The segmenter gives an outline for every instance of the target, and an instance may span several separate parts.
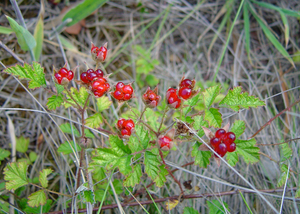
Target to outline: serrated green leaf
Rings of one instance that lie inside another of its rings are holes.
[[[64,101],[63,102],[63,97],[60,93],[59,95],[54,95],[48,98],[47,106],[49,110],[54,110],[59,107],[61,106]]]
[[[21,65],[17,65],[6,68],[3,72],[10,74],[12,74],[16,76],[20,79],[28,79],[30,80],[28,88],[33,89],[38,88],[42,86],[46,86],[46,84],[45,75],[43,70],[44,70],[39,63],[35,62],[33,62],[33,67],[26,63],[25,63],[23,67]]]
[[[142,145],[141,145],[138,137],[134,135],[131,135],[128,142],[129,147],[132,152],[137,152],[143,150]]]
[[[47,188],[48,187],[48,183],[47,176],[53,171],[50,169],[44,169],[40,172],[39,177],[39,181],[41,185],[43,188]]]
[[[40,190],[38,191],[33,193],[28,197],[29,201],[28,199],[28,205],[31,207],[38,207],[38,206],[46,204],[46,196],[44,190]]]
[[[159,166],[160,172],[159,170],[158,176],[154,179],[154,183],[155,182],[157,187],[162,187],[166,181],[166,176],[169,174],[167,170],[164,165],[160,165],[162,166]]]
[[[116,167],[118,167],[121,173],[125,175],[128,175],[132,170],[131,161],[132,157],[131,153],[132,153],[128,145],[125,145],[121,139],[117,136],[110,135],[109,140],[111,147],[112,148],[97,148],[95,156],[91,159],[93,159],[93,163],[91,163],[91,165],[95,165],[106,166],[107,169],[112,169]]]
[[[29,138],[25,138],[22,136],[16,139],[16,149],[18,152],[25,153],[27,152],[30,141],[30,139]]]
[[[33,49],[33,51],[35,58],[36,61],[39,61],[40,55],[41,55],[43,42],[44,36],[44,27],[43,16],[39,16],[38,21],[35,28],[34,33],[34,38],[36,42],[36,46]]]
[[[235,140],[236,146],[236,152],[243,157],[245,161],[248,165],[250,163],[252,164],[258,162],[260,158],[259,152],[259,148],[255,146],[256,142],[255,138],[248,140],[238,140],[240,139]]]
[[[0,148],[0,161],[1,161],[10,156],[11,152],[4,149]]]
[[[144,157],[145,172],[147,173],[149,177],[153,180],[158,176],[160,170],[159,166],[161,165],[160,161],[158,160],[158,156],[149,151],[146,151]]]
[[[73,19],[72,20],[71,22],[67,24],[67,26],[71,26],[77,23],[91,14],[100,7],[108,1],[106,0],[96,0],[98,1],[92,0],[86,0],[84,1],[68,11],[64,16],[62,20],[63,21],[64,21],[69,18]]]
[[[250,10],[252,14],[260,26],[263,31],[265,35],[278,51],[294,66],[294,63],[292,59],[289,54],[279,41],[277,39],[273,33],[264,22],[260,16],[251,8],[250,9]]]
[[[144,111],[145,122],[148,122],[146,123],[155,130],[156,130],[159,128],[160,122],[159,124],[159,119],[157,118],[159,118],[158,114],[160,113],[153,111],[153,109],[147,108],[145,112]]]
[[[36,42],[34,38],[30,32],[28,30],[21,26],[13,19],[8,16],[5,17],[8,19],[10,26],[13,30],[15,33],[17,37],[18,43],[20,46],[22,50],[26,51],[31,50],[36,46]]]
[[[238,161],[238,155],[236,151],[232,152],[228,152],[226,156],[226,159],[229,165],[234,166],[235,166]]]
[[[133,187],[140,182],[142,175],[142,173],[141,166],[138,164],[133,167],[133,171],[127,176],[123,183],[123,185],[128,187],[131,186]]]
[[[36,152],[31,151],[29,154],[29,158],[31,162],[31,163],[35,162],[38,156]]]
[[[61,94],[64,90],[64,86],[62,85],[60,85],[56,83],[54,83],[57,91],[57,95]]]
[[[248,92],[242,93],[241,94],[242,88],[240,87],[236,87],[231,90],[229,90],[227,95],[225,97],[219,104],[220,107],[228,107],[234,110],[235,111],[237,111],[242,108],[256,107],[260,106],[264,106],[265,104],[264,102],[253,96],[249,96]]]
[[[98,112],[101,112],[107,109],[109,109],[109,108],[112,103],[111,99],[110,101],[109,98],[107,96],[103,96],[101,97],[96,99],[97,101]]]
[[[85,202],[89,202],[93,204],[95,203],[95,196],[94,192],[90,190],[85,190],[87,191],[83,191],[83,195],[84,199]]]
[[[47,203],[42,206],[35,207],[25,206],[27,207],[23,210],[27,213],[36,214],[44,213],[48,213],[50,211],[52,203],[52,200],[49,199],[45,202]]]
[[[149,140],[150,142],[149,134],[148,130],[144,128],[144,127],[140,125],[136,125],[135,127],[135,131],[138,138],[141,146],[142,146],[143,149],[146,149],[148,146]]]
[[[230,131],[234,133],[236,136],[236,138],[240,137],[243,134],[246,127],[245,126],[245,122],[241,120],[236,120],[230,129]]]
[[[209,214],[219,214],[230,213],[230,210],[228,208],[228,204],[226,202],[222,202],[222,204],[217,200],[213,200],[211,201],[207,201],[207,204],[209,208]]]
[[[199,212],[193,208],[191,207],[185,207],[183,211],[183,214],[199,214]]]
[[[199,131],[197,132],[199,133],[197,133],[199,137],[205,136],[203,135],[205,134],[202,128],[203,127],[207,127],[208,129],[209,125],[208,122],[204,120],[204,117],[202,116],[196,116],[192,119],[194,119],[194,129]]]
[[[79,92],[76,88],[72,87],[70,88],[70,92],[72,96],[81,107],[83,107],[89,95],[89,94],[86,88],[84,87],[80,87]],[[76,105],[76,103],[70,98],[69,94],[65,91],[62,93],[65,93],[67,98],[68,103],[66,102],[64,102],[65,109],[73,105],[70,104]],[[89,102],[88,100],[87,107]]]
[[[92,128],[97,128],[101,126],[99,125],[103,123],[102,115],[99,113],[97,113],[89,117],[85,120],[85,125]]]
[[[0,27],[0,33],[3,34],[10,34],[14,32],[13,29],[1,26]]]
[[[199,165],[201,167],[206,168],[210,162],[211,152],[209,151],[203,151],[199,150],[199,146],[200,147],[202,143],[198,142],[196,142],[193,146],[193,151],[192,149],[191,156],[196,158],[194,163],[195,165]]]
[[[208,120],[209,126],[212,126],[216,128],[220,128],[222,124],[222,116],[218,109],[214,108],[209,108],[211,109],[205,109],[205,114],[204,118],[207,122]]]
[[[202,100],[202,95],[200,98],[200,94],[198,94],[196,95],[190,99],[186,100],[184,103],[184,105],[188,105],[188,107],[184,107],[183,110],[183,114],[186,115],[191,111],[193,106],[195,106],[198,102]]]
[[[5,174],[4,178],[7,182],[6,183],[6,189],[9,190],[15,190],[20,187],[28,184],[28,180],[26,175],[28,166],[27,162],[18,162],[20,163],[12,162],[14,163],[9,163],[5,168],[3,173]]]
[[[289,146],[288,143],[283,143],[285,144],[280,144],[279,147],[280,147],[281,161],[284,161],[288,159],[292,156],[292,150]]]
[[[215,99],[219,94],[221,90],[221,86],[220,85],[217,85],[210,87],[206,89],[203,93],[204,102],[207,109],[208,108],[213,104],[213,103]]]
[[[60,152],[66,155],[69,154],[74,153],[76,151],[75,149],[74,142],[72,141],[69,142],[71,143],[66,142],[60,145],[58,149],[57,148],[57,152]],[[77,151],[81,151],[81,148],[76,142]]]

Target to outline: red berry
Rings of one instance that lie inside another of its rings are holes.
[[[104,85],[107,90],[109,90],[110,86],[109,83],[106,82]]]
[[[226,132],[224,129],[220,129],[216,131],[215,136],[216,137],[222,139],[226,136],[223,136],[227,133]]]
[[[226,154],[227,150],[227,148],[225,144],[224,143],[220,143],[218,147],[216,147],[215,151],[222,157]]]
[[[103,78],[99,78],[93,82],[92,85],[92,89],[95,90],[99,90],[97,89],[101,86],[105,88],[107,90],[106,84],[106,80]]]
[[[177,89],[171,88],[169,88],[166,93],[166,99],[169,99],[170,96],[172,96],[176,95]]]
[[[101,62],[105,61],[107,53],[107,48],[106,48],[102,46],[103,47],[100,47],[97,53],[96,59]]]
[[[97,69],[95,72],[97,76],[97,77],[101,77],[102,78],[104,74],[102,70],[101,69]]]
[[[124,98],[124,94],[120,91],[116,90],[113,94],[114,98],[118,100],[123,100]]]
[[[161,149],[166,150],[167,150],[171,149],[173,145],[172,140],[172,139],[167,136],[163,136],[165,135],[161,136],[158,138],[158,143]]]
[[[116,86],[116,90],[122,91],[123,87],[125,86],[123,82],[118,82]]]
[[[89,69],[86,71],[88,74],[94,72],[94,70],[92,69]]]
[[[95,72],[91,72],[87,74],[87,78],[90,82],[94,80],[95,77],[96,79],[97,75]]]
[[[189,99],[191,97],[192,93],[192,89],[187,87],[183,87],[179,89],[178,95],[184,99]]]
[[[89,80],[87,78],[87,72],[83,72],[80,76],[80,79],[85,83],[89,83]]]
[[[56,73],[55,72],[54,76],[58,84],[62,84],[61,83],[63,77],[60,75],[62,74]]]
[[[103,96],[105,92],[106,91],[94,91],[94,95],[98,98]]]
[[[216,148],[221,142],[219,138],[214,137],[214,138],[211,139],[210,142],[212,145],[212,146]]]
[[[192,84],[193,86],[193,82],[189,79],[184,79],[182,82],[181,80],[180,87],[184,87],[193,88]]]
[[[73,78],[74,76],[74,74],[72,70],[71,70],[69,71],[68,72],[68,73],[66,77],[70,82]]]
[[[57,72],[63,77],[67,77],[68,73],[68,70],[66,68],[62,68]]]
[[[135,125],[132,119],[127,119],[129,120],[124,121],[123,126],[124,128],[131,131],[135,126]]]
[[[155,101],[157,96],[153,91],[149,91],[148,94],[148,96],[149,100],[153,101],[154,99]]]
[[[234,142],[236,138],[235,134],[232,132],[228,132],[226,135],[227,139],[228,139],[232,142]]]
[[[122,129],[121,132],[122,136],[130,136],[131,135],[131,131],[126,129]]]
[[[131,94],[124,94],[124,101],[130,100],[132,96]]]
[[[181,100],[178,98],[177,94],[172,94],[167,100],[168,104],[172,105],[170,106],[174,108],[179,108],[181,104]],[[171,104],[175,104],[173,103],[177,102],[175,106]]]
[[[148,102],[149,101],[148,96],[149,95],[145,93],[144,95],[143,93],[143,101]]]
[[[124,128],[123,125],[123,124],[126,120],[123,118],[119,119],[117,122],[117,126],[120,130]]]
[[[235,143],[231,143],[228,147],[227,145],[227,151],[230,152],[234,152],[236,149],[236,144]]]
[[[126,94],[130,94],[130,96],[133,92],[133,88],[129,85],[125,85],[123,88],[123,92]]]

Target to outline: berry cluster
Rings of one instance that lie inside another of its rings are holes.
[[[101,69],[97,69],[95,72],[93,69],[89,69],[85,72],[84,72],[80,75],[80,79],[85,83],[88,84],[92,82],[97,78],[103,78],[104,73],[103,72]]]
[[[182,80],[179,86],[178,96],[185,100],[190,98],[191,97],[195,82],[195,80],[191,81],[193,80],[187,79],[183,79],[185,80]]]
[[[110,89],[110,85],[109,84],[105,78],[97,78],[94,82],[93,80],[92,86],[92,90],[95,96],[98,98],[102,96]]]
[[[95,61],[100,62],[104,62],[106,58],[107,54],[107,43],[103,44],[105,45],[98,48],[99,47],[97,47],[92,43],[91,51],[92,57]]]
[[[135,126],[135,125],[132,119],[128,119],[128,120],[122,118],[118,120],[117,124],[117,128],[121,131],[121,135],[124,136],[130,136]]]
[[[171,88],[169,89],[168,89],[166,94],[167,104],[172,108],[176,108],[176,109],[180,107],[181,105],[181,100],[178,96],[177,93],[177,89]]]
[[[54,74],[55,79],[54,77],[55,82],[61,85],[65,85],[69,83],[70,80],[71,82],[72,78],[73,80],[74,74],[72,70],[67,70],[67,69],[63,67],[64,68],[62,68],[57,72]]]
[[[158,88],[156,88],[152,91],[151,89],[150,91],[150,86],[143,95],[142,98],[143,101],[146,106],[151,108],[155,108],[158,104],[161,98],[162,97],[158,95]]]
[[[211,144],[214,148],[217,153],[222,157],[228,152],[234,152],[236,148],[236,144],[234,142],[236,138],[235,134],[232,132],[227,132],[223,129],[218,129],[215,134],[215,137],[211,138],[210,141]]]
[[[170,150],[173,146],[173,143],[171,138],[167,136],[163,135],[158,138],[158,143],[161,149],[166,151]]]
[[[114,92],[112,92],[112,96],[119,101],[127,101],[132,98],[133,93],[133,89],[131,85],[130,84],[126,85],[122,82],[118,82],[116,86],[116,88]]]

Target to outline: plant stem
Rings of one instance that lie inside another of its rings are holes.
[[[157,134],[158,132],[158,136],[160,134],[160,130],[161,128],[166,114],[169,109],[168,106],[164,111],[161,121],[159,128]]]
[[[82,110],[81,107],[76,100],[75,100],[70,92],[66,86],[64,88],[65,90],[68,94],[71,99],[76,103],[78,110]]]
[[[44,190],[51,193],[58,195],[59,195],[65,196],[70,198],[73,196],[65,194],[53,191],[46,189],[38,185],[32,183],[28,183],[34,186]]]

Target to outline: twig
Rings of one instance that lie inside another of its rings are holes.
[[[272,146],[284,144],[292,141],[300,140],[300,138],[293,138],[295,139],[291,139],[281,143],[269,144],[255,144],[258,146]]]
[[[0,41],[0,47],[1,47],[10,54],[19,62],[20,62],[23,66],[25,62],[20,58],[10,49],[4,44]]]

